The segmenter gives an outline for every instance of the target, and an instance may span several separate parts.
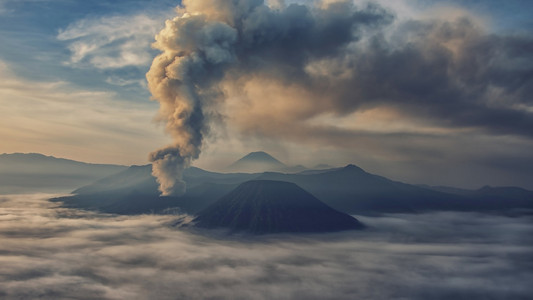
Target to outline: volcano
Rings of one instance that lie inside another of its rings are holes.
[[[196,227],[212,229],[219,228],[225,228],[231,231],[242,231],[257,234],[293,232],[330,232],[365,228],[363,224],[349,215],[335,210],[319,200],[309,193],[293,183],[265,180],[254,180],[243,183],[226,195],[200,212],[193,221]]]
[[[267,171],[277,171],[284,170],[287,166],[269,154],[262,151],[252,152],[243,157],[232,164],[225,169],[230,172],[238,172],[255,173]]]

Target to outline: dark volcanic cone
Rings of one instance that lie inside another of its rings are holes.
[[[199,213],[194,220],[195,226],[203,228],[227,228],[234,231],[245,231],[258,234],[289,232],[328,232],[345,230],[360,229],[365,228],[358,220],[344,213],[339,212],[328,206],[295,184],[281,181],[255,180],[244,183]]]

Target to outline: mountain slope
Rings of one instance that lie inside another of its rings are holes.
[[[350,214],[403,213],[430,211],[482,211],[503,212],[516,209],[533,209],[533,192],[518,188],[492,188],[488,187],[475,191],[439,187],[439,190],[397,182],[383,177],[368,173],[354,165],[326,170],[307,171],[296,174],[269,173],[251,174],[238,173],[234,174],[216,173],[192,167],[185,170],[184,179],[187,183],[187,193],[179,198],[167,197],[159,197],[156,180],[151,174],[151,165],[134,166],[117,174],[110,176],[76,190],[74,195],[55,200],[64,202],[64,206],[91,209],[120,214],[130,214],[160,212],[177,207],[184,212],[195,214],[220,198],[243,182],[256,179],[282,181],[295,183],[334,209]]]
[[[349,165],[343,168],[322,172],[310,172],[298,174],[265,173],[257,179],[286,181],[295,183],[308,191],[335,209],[349,213],[366,213],[385,212],[389,213],[400,212],[409,213],[430,210],[489,210],[492,206],[476,200],[477,198],[467,196],[441,192],[390,180],[386,178],[368,173],[355,165]],[[500,198],[501,207],[509,208],[517,205],[522,208],[524,203],[512,202],[506,203]],[[533,205],[533,198],[528,202]]]
[[[127,168],[127,166],[99,164],[92,164],[33,153],[26,154],[20,153],[0,154],[0,194],[15,193],[46,192],[66,192],[78,187],[89,183],[95,180],[121,171]]]
[[[193,214],[209,205],[244,181],[252,179],[258,175],[246,174],[229,174],[215,173],[192,167],[185,170],[184,179],[187,183],[187,190],[185,195],[178,197],[160,197],[157,183],[151,172],[151,164],[142,166],[133,166],[119,173],[101,179],[89,185],[81,187],[73,191],[74,195],[52,199],[52,201],[63,202],[63,206],[75,208],[91,209],[109,213],[126,214],[160,213],[172,208],[179,208],[180,211]]]
[[[362,229],[363,225],[354,218],[331,208],[304,190],[292,183],[276,181],[258,180],[245,182],[225,196],[200,212],[193,221],[196,227],[205,228],[225,228],[235,231],[245,231],[256,234],[290,232],[324,232],[357,229]]]

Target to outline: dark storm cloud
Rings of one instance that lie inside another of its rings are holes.
[[[360,9],[349,1],[333,3],[322,9],[317,9],[307,6],[294,4],[281,11],[273,10],[263,5],[256,8],[245,14],[239,16],[233,23],[242,25],[237,27],[240,38],[235,45],[243,73],[248,73],[268,71],[287,80],[301,80],[304,85],[307,81],[305,67],[309,62],[318,59],[342,56],[347,44],[359,41],[366,31],[378,30],[391,23],[393,19],[392,14],[379,6],[371,4]]]
[[[390,18],[386,11],[374,7],[373,30],[365,30],[360,34],[353,30],[346,41],[341,34],[332,50],[326,41],[328,36],[319,30],[312,32],[310,24],[298,36],[311,37],[312,43],[304,39],[301,45],[288,48],[278,47],[276,41],[258,45],[259,51],[245,52],[245,60],[261,60],[265,67],[245,71],[246,76],[260,76],[282,78],[280,84],[297,85],[315,95],[305,100],[313,102],[315,109],[300,116],[294,114],[287,119],[283,111],[275,111],[267,117],[281,120],[278,125],[286,128],[287,123],[301,121],[329,111],[339,115],[346,115],[358,110],[384,106],[392,107],[415,119],[419,119],[445,127],[463,127],[478,128],[492,134],[511,134],[532,137],[533,115],[531,108],[533,101],[531,94],[533,83],[533,37],[524,35],[502,36],[486,33],[467,16],[449,20],[409,21],[398,25],[389,38],[385,38]],[[276,135],[264,119],[261,130]],[[254,117],[241,124],[244,128],[254,125]],[[280,55],[268,55],[264,54],[278,51]],[[309,135],[314,131],[307,127]],[[337,15],[334,20],[343,19]],[[364,42],[359,39],[364,36]]]
[[[479,127],[494,133],[523,135],[531,137],[532,133],[530,129],[533,124],[533,115],[530,110],[520,109],[517,105],[531,105],[533,101],[530,92],[533,85],[533,39],[529,36],[500,36],[485,34],[468,17],[450,21],[411,21],[402,25],[396,34],[400,45],[377,39],[373,40],[367,52],[354,56],[355,73],[351,85],[361,92],[350,97],[350,87],[341,102],[345,108],[351,108],[360,101],[354,101],[358,95],[363,103],[371,105],[381,102],[397,106],[404,111],[436,118],[436,121],[449,126]]]
[[[533,230],[531,217],[510,218],[490,215],[445,213],[414,215],[394,215],[377,218],[359,217],[369,228],[364,232],[350,232],[327,235],[275,235],[256,238],[227,237],[199,235],[167,226],[176,217],[151,215],[128,217],[103,215],[58,208],[39,197],[29,196],[15,196],[4,202],[0,211],[0,264],[0,295],[5,299],[32,298],[52,299],[65,298],[88,299],[207,299],[389,299],[394,298],[425,299],[474,298],[497,299],[505,298],[526,299],[533,291],[529,283],[533,268]]]

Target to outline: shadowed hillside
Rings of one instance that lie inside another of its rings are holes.
[[[63,202],[63,206],[75,208],[91,209],[109,213],[126,214],[161,213],[178,210],[178,211],[193,214],[215,201],[244,181],[252,179],[258,175],[250,174],[227,174],[215,173],[192,167],[185,170],[184,179],[187,183],[187,190],[185,195],[178,197],[166,196],[161,198],[156,179],[152,176],[151,164],[142,166],[133,166],[121,172],[99,180],[89,185],[74,190],[72,196],[56,198],[51,200]]]
[[[255,180],[244,183],[199,213],[194,220],[195,226],[203,228],[225,228],[235,231],[244,231],[258,234],[265,233],[294,232],[325,232],[355,229],[362,229],[363,225],[354,218],[331,208],[295,184],[277,181]]]

